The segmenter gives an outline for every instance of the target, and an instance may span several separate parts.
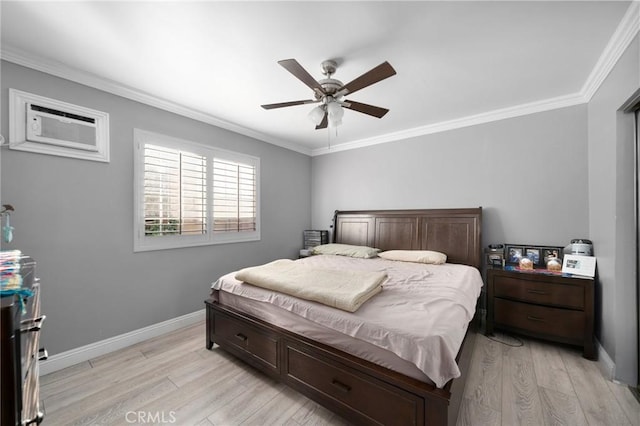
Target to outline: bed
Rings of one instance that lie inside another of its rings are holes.
[[[333,340],[328,339],[328,331],[292,314],[284,317],[260,310],[262,305],[215,288],[206,302],[206,346],[211,349],[214,343],[233,355],[321,404],[355,424],[391,424],[440,425],[455,424],[473,346],[478,319],[473,315],[455,358],[455,365],[460,377],[437,384],[409,363],[391,353],[373,352],[375,345],[345,336],[331,332]],[[447,264],[461,264],[481,269],[481,208],[461,209],[335,211],[333,242],[379,248],[383,250],[432,250],[447,253]],[[355,313],[373,309],[373,303]]]

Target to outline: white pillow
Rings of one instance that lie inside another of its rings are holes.
[[[377,255],[380,250],[366,246],[361,246],[342,244],[331,243],[331,244],[318,245],[311,249],[311,254],[339,255],[360,258],[370,258],[377,257]]]
[[[447,258],[446,254],[440,252],[424,250],[426,251],[414,250],[390,250],[378,254],[379,257],[390,260],[409,262],[432,264],[443,264],[446,262]]]

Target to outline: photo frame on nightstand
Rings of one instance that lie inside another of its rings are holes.
[[[524,257],[527,257],[533,262],[534,266],[538,266],[542,264],[541,249],[538,247],[525,247],[524,253]]]
[[[558,258],[558,259],[562,258],[563,249],[560,247],[542,247],[541,259],[543,263],[549,258]]]
[[[563,251],[562,247],[537,245],[517,244],[505,244],[505,264],[513,266],[520,266],[520,260],[526,257],[533,261],[533,269],[547,269],[547,263],[548,259],[553,258],[562,263]]]
[[[596,258],[592,256],[572,255],[567,255],[563,257],[562,272],[567,274],[587,276],[592,278],[595,276],[596,262]]]
[[[511,264],[518,264],[520,260],[524,255],[524,250],[525,250],[524,246],[518,245],[506,245],[505,258],[506,263]]]

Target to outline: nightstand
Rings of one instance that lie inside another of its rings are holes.
[[[487,269],[487,310],[486,333],[491,334],[497,328],[552,341],[576,345],[583,347],[583,357],[595,360],[594,327],[594,278],[548,274],[533,272],[524,272],[517,270]]]

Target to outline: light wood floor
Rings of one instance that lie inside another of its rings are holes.
[[[148,424],[201,425],[289,425],[348,425],[344,420],[315,403],[236,360],[217,347],[210,351],[205,349],[205,328],[201,323],[41,377],[41,397],[45,414],[43,425]],[[578,350],[525,339],[522,347],[510,347],[478,335],[458,425],[629,425],[640,425],[640,406],[626,387],[604,380],[595,363],[582,358]]]

